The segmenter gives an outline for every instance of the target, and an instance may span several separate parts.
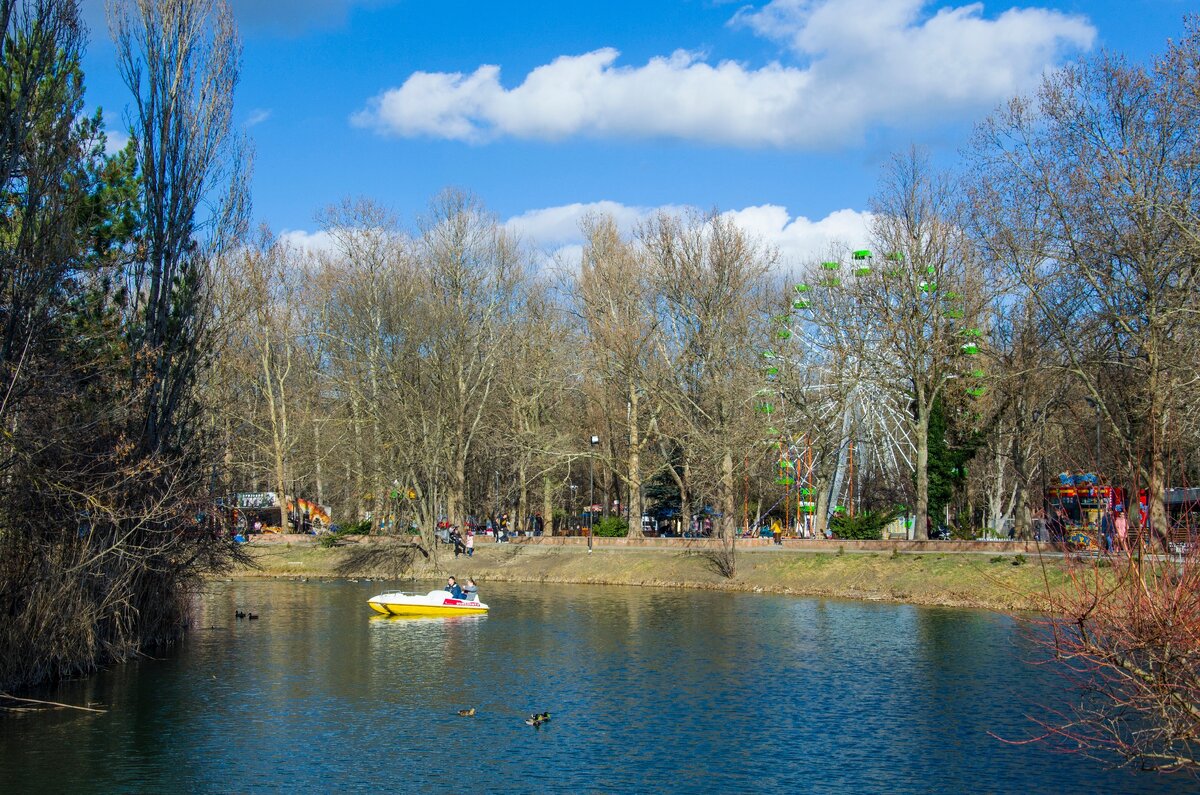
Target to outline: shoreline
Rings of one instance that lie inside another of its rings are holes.
[[[946,551],[937,549],[861,548],[826,542],[821,549],[737,545],[735,577],[725,578],[714,569],[712,544],[638,545],[599,543],[591,554],[577,539],[523,539],[511,544],[481,543],[472,557],[455,557],[449,547],[441,546],[427,559],[418,556],[415,565],[401,565],[396,556],[404,546],[389,538],[368,537],[325,549],[309,536],[278,536],[250,542],[247,550],[259,569],[241,568],[220,576],[249,579],[377,579],[386,582],[474,577],[485,591],[487,582],[617,585],[759,593],[1007,611],[1035,610],[1045,603],[1047,587],[1054,589],[1066,582],[1062,558],[1008,549]],[[352,556],[361,559],[362,552],[371,552],[370,564],[346,567]]]

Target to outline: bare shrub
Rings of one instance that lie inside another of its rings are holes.
[[[428,551],[418,543],[401,543],[382,542],[356,544],[346,549],[334,570],[338,576],[350,576],[374,572],[384,572],[389,579],[397,579],[411,570],[419,554],[426,559],[430,558]]]
[[[1043,732],[1030,741],[1046,741],[1065,751],[1096,758],[1109,763],[1167,772],[1182,771],[1200,774],[1200,555],[1193,544],[1182,556],[1102,555],[1090,563],[1080,562],[1068,570],[1068,587],[1050,590],[1046,606],[1049,618],[1033,621],[1037,641],[1076,694],[1072,706],[1035,719]]]
[[[736,575],[736,560],[735,537],[720,538],[720,547],[709,549],[699,553],[705,565],[709,570],[726,579],[733,579]]]

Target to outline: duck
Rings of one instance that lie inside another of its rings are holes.
[[[545,712],[540,714],[539,718],[541,722],[548,722],[551,720],[551,716],[549,712]]]
[[[476,712],[476,708],[472,707],[468,709],[460,709],[457,714],[461,717],[470,717],[475,716]]]
[[[248,614],[248,619],[251,620],[257,620],[259,617],[259,615],[255,613],[252,612]]]
[[[539,716],[535,715],[525,719],[525,724],[529,726],[535,727],[539,727],[542,721]]]
[[[240,610],[235,610],[235,615],[236,619],[242,619],[246,618],[246,613]]]

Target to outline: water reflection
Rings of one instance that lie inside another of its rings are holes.
[[[1082,760],[999,743],[988,732],[1020,737],[1030,706],[1058,698],[1057,681],[1023,664],[1012,621],[987,613],[833,601],[651,589],[488,585],[489,615],[423,618],[377,616],[365,604],[379,583],[215,583],[205,598],[196,633],[170,658],[117,668],[103,676],[62,685],[46,696],[74,703],[100,700],[112,708],[104,715],[65,712],[0,718],[0,759],[5,791],[323,791],[501,791],[1012,792],[1183,792],[1185,782],[1105,772]],[[533,730],[522,720],[542,710],[554,713],[551,723]],[[235,620],[238,608],[258,612],[256,622]],[[472,707],[476,717],[458,717],[458,710]]]

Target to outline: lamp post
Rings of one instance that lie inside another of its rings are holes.
[[[1096,442],[1094,466],[1094,470],[1098,479],[1100,474],[1101,428],[1101,406],[1097,401],[1091,398],[1085,398],[1086,403],[1096,411]]]
[[[596,435],[590,436],[590,445],[592,450],[592,454],[589,458],[589,498],[590,502],[589,506],[588,539],[588,553],[592,551],[593,545],[594,501],[594,461],[595,449],[598,445],[601,439]]]
[[[1044,443],[1045,431],[1044,413],[1040,410],[1034,410],[1033,415],[1033,421],[1039,425],[1039,452],[1040,462],[1039,466],[1041,483],[1041,494],[1042,528],[1045,528],[1049,518],[1047,486],[1046,460]]]

